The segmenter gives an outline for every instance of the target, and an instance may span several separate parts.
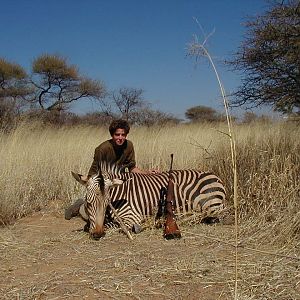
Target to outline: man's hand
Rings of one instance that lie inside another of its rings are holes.
[[[161,173],[159,169],[154,169],[154,168],[147,171],[142,170],[137,167],[135,167],[130,171],[133,173],[149,174],[156,174]]]
[[[149,172],[149,174],[158,174],[162,172],[158,169],[151,169],[147,172]]]

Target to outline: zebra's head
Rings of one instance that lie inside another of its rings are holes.
[[[105,235],[104,228],[104,222],[106,209],[108,205],[109,201],[109,188],[119,185],[123,183],[123,181],[117,178],[111,178],[105,177],[101,174],[96,174],[89,178],[72,172],[73,177],[80,183],[86,187],[85,204],[85,210],[88,216],[90,223],[90,227],[89,231],[90,235],[93,239],[98,239]]]

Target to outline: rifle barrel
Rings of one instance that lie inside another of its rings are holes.
[[[171,156],[171,160],[170,164],[169,175],[170,177],[170,172],[172,171],[173,161],[173,154],[169,155]]]

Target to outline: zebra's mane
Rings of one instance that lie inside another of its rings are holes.
[[[101,161],[99,165],[99,174],[97,175],[101,176],[101,175],[105,178],[114,178],[121,177],[124,173],[125,175],[125,168],[118,165],[116,163],[104,161]]]

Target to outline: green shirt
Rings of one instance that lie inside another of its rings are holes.
[[[101,162],[104,161],[108,162],[115,163],[123,167],[127,167],[129,170],[133,169],[136,165],[134,148],[132,142],[126,139],[122,146],[117,146],[114,144],[112,138],[102,143],[95,149],[93,161],[88,173],[89,176],[99,173],[99,167]]]

